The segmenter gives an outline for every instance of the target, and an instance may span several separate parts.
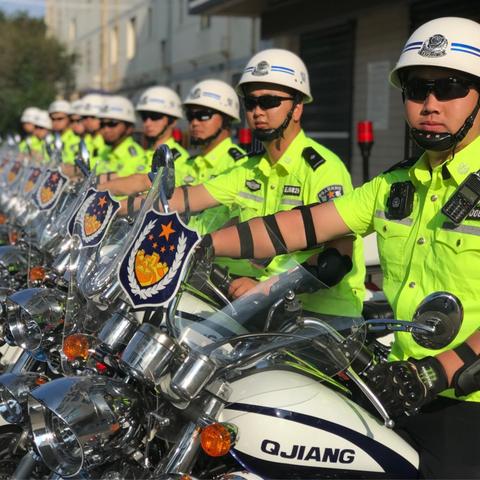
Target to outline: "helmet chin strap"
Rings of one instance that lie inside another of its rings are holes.
[[[444,151],[452,149],[453,154],[456,147],[464,138],[472,126],[480,107],[480,95],[477,103],[471,114],[468,116],[463,124],[455,134],[452,134],[448,132],[434,132],[412,128],[410,130],[411,135],[415,142],[422,148],[426,150],[437,151]]]
[[[149,146],[151,146],[155,145],[156,141],[164,135],[167,129],[171,124],[173,122],[169,121],[168,122],[162,130],[156,135],[152,137],[147,137]]]
[[[260,141],[265,142],[269,142],[275,140],[279,138],[283,138],[283,134],[285,130],[288,126],[290,122],[293,115],[293,112],[297,104],[294,102],[289,112],[288,112],[284,121],[279,127],[272,129],[253,129],[253,135]]]
[[[197,146],[207,146],[213,142],[220,134],[224,129],[223,124],[214,134],[206,138],[192,137],[191,137],[190,141],[192,145]]]

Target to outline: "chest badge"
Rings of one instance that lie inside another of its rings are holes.
[[[245,182],[245,186],[251,191],[257,191],[261,189],[261,184],[255,180],[248,180]]]
[[[288,195],[299,196],[301,192],[301,187],[299,186],[285,185],[283,189],[283,194]]]

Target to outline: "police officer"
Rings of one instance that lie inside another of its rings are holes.
[[[71,112],[69,116],[70,122],[71,127],[73,132],[79,137],[79,139],[83,138],[84,139],[87,132],[83,120],[82,114],[83,108],[83,104],[81,99],[71,102]]]
[[[104,104],[104,96],[99,94],[88,94],[81,98],[81,108],[79,112],[82,117],[83,124],[86,131],[84,139],[91,158],[99,156],[105,147],[105,142],[101,134],[100,113]]]
[[[35,107],[27,107],[22,113],[20,121],[21,121],[23,131],[25,135],[19,145],[19,152],[30,153],[33,151],[38,151],[42,149],[40,143],[34,134],[35,125],[34,124],[34,120],[39,109]]]
[[[222,81],[210,79],[199,82],[190,91],[183,104],[189,124],[191,144],[200,147],[200,154],[189,158],[185,161],[175,163],[176,185],[196,185],[219,174],[224,171],[235,166],[238,161],[245,158],[245,152],[234,144],[230,136],[232,123],[239,122],[239,104],[238,97],[232,87]],[[137,176],[131,179],[119,179],[100,186],[110,190],[112,194],[125,194],[129,195],[148,190],[152,184],[147,176]],[[227,220],[226,209],[217,209],[214,214],[218,228]],[[203,217],[205,225],[210,225],[210,221]],[[197,228],[204,229],[195,218]],[[220,217],[220,210],[224,213]]]
[[[33,118],[34,128],[33,132],[38,142],[39,148],[35,151],[42,156],[45,162],[47,157],[45,149],[45,140],[47,136],[50,132],[52,128],[52,122],[47,110],[39,110],[38,111]]]
[[[417,344],[408,333],[397,334],[388,364],[377,365],[370,376],[372,386],[393,416],[404,415],[399,423],[409,434],[420,451],[421,471],[426,478],[478,478],[480,470],[478,447],[480,420],[480,335],[479,268],[480,232],[478,209],[480,156],[480,24],[466,19],[448,17],[430,21],[418,28],[408,40],[390,77],[391,84],[402,90],[406,117],[412,138],[426,151],[417,161],[403,162],[349,194],[328,203],[297,211],[278,214],[273,218],[284,243],[291,252],[351,232],[364,235],[376,230],[384,278],[383,289],[398,319],[410,320],[417,305],[430,293],[440,290],[451,292],[461,300],[464,308],[464,318],[459,332],[451,343],[442,349],[428,349]],[[252,252],[242,251],[236,226],[212,234],[216,255],[243,256]],[[255,257],[266,257],[276,251],[265,232],[264,219],[254,219],[248,225]]]
[[[74,165],[75,155],[80,139],[71,129],[69,116],[72,112],[70,103],[65,100],[58,100],[50,103],[48,110],[52,123],[52,132],[60,134],[62,143],[62,162],[68,165]]]
[[[125,177],[135,173],[146,172],[147,168],[147,164],[144,150],[132,137],[135,121],[135,113],[133,105],[127,98],[120,96],[110,96],[105,98],[105,102],[100,115],[102,132],[106,145],[110,148],[105,148],[98,157],[93,158],[93,164],[97,174],[109,174],[121,177]]]
[[[160,145],[164,144],[168,146],[172,152],[175,162],[176,169],[179,170],[189,157],[188,153],[181,145],[177,143],[173,137],[173,131],[177,124],[177,120],[183,118],[181,101],[177,93],[170,88],[163,86],[155,86],[149,88],[143,92],[136,106],[136,109],[143,121],[143,132],[148,144],[146,152],[147,159],[150,167],[154,152]]]
[[[302,60],[292,52],[280,49],[268,49],[254,55],[246,66],[237,87],[237,92],[243,99],[248,123],[254,134],[264,145],[265,151],[228,172],[188,191],[189,209],[194,210],[220,204],[239,208],[240,221],[317,202],[327,202],[352,189],[350,177],[343,163],[334,153],[306,136],[301,127],[301,118],[304,104],[312,101],[307,70]],[[361,315],[364,296],[364,271],[361,240],[355,242],[354,269],[340,282],[337,278],[331,288],[303,298],[305,309],[325,314]],[[257,283],[250,276],[262,279],[286,270],[292,261],[291,256],[280,255],[268,262],[266,268],[249,269],[248,276],[233,280],[230,294],[235,297],[243,295]],[[352,256],[352,245],[350,241],[337,242],[336,248],[342,253]],[[184,196],[176,192],[172,200],[173,209],[184,210]],[[297,260],[301,263],[313,256],[311,251],[296,255]],[[350,270],[350,261],[346,259],[348,267],[344,273]]]

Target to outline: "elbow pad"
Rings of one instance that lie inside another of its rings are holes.
[[[329,288],[339,284],[342,279],[352,270],[353,264],[351,258],[347,255],[340,254],[338,250],[334,248],[328,248],[319,254],[316,268],[314,267],[313,272],[310,266],[309,271],[324,284]]]

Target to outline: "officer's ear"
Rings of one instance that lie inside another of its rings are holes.
[[[292,115],[292,118],[294,122],[299,122],[302,116],[303,112],[303,103],[297,103],[294,108]]]

